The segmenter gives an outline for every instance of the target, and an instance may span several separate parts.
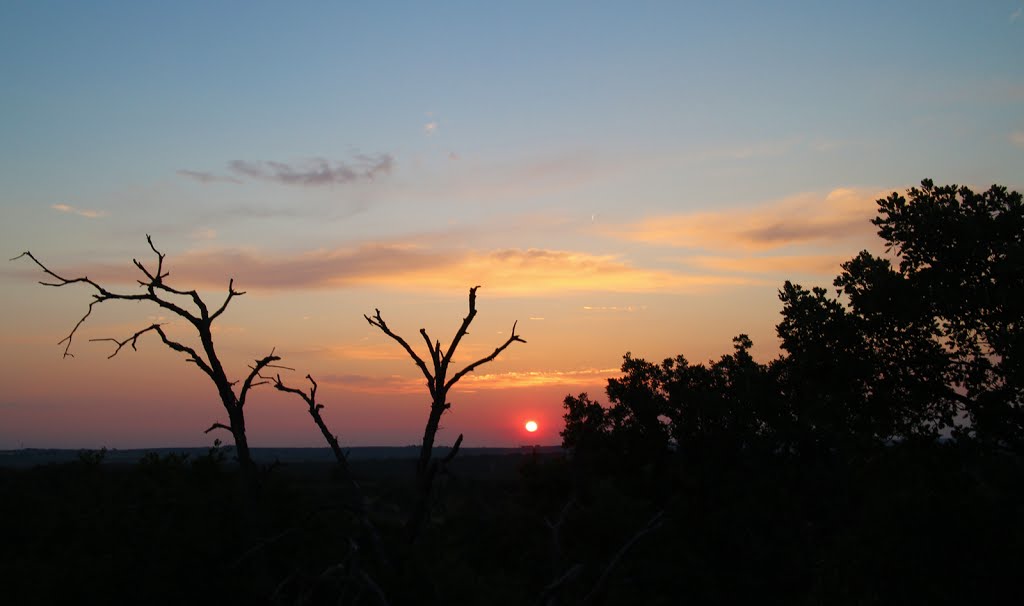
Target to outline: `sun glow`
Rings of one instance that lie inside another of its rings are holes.
[[[527,431],[531,433],[538,431],[538,424],[534,420],[530,420],[525,423],[524,427]]]

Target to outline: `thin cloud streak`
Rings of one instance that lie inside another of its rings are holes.
[[[545,386],[574,386],[589,385],[595,382],[602,383],[608,378],[620,375],[620,368],[587,369],[564,371],[513,371],[501,373],[486,373],[466,375],[460,382],[460,386],[474,390],[485,390],[490,389],[499,390]]]
[[[180,176],[185,177],[205,184],[214,183],[227,183],[240,184],[244,182],[234,177],[218,175],[207,172],[183,169],[180,169],[175,172]]]
[[[873,234],[874,228],[870,222],[876,211],[875,201],[885,194],[871,193],[850,189],[836,189],[824,196],[807,194],[792,197],[755,207],[739,208],[713,212],[699,212],[651,217],[634,223],[620,226],[602,226],[601,232],[608,236],[655,245],[712,250],[772,250],[788,246],[858,239]]]
[[[460,381],[459,386],[462,393],[471,393],[479,391],[561,386],[568,388],[602,384],[610,377],[618,376],[621,372],[619,368],[591,368],[585,369],[562,371],[535,370],[531,371],[514,371],[498,373],[469,373]],[[423,391],[423,381],[420,377],[396,375],[374,376],[355,374],[325,374],[317,377],[318,382],[345,391],[383,395],[418,394]]]
[[[381,176],[390,174],[395,163],[391,154],[381,154],[374,156],[357,154],[352,163],[332,162],[322,158],[315,158],[298,166],[274,161],[253,162],[240,160],[232,160],[228,166],[231,171],[246,177],[288,185],[307,186],[322,186],[336,184],[348,184],[363,181],[371,181]]]
[[[168,257],[167,267],[172,273],[171,283],[222,288],[229,277],[235,280],[236,287],[251,290],[312,290],[369,286],[403,291],[426,292],[449,292],[462,290],[466,284],[482,284],[492,293],[509,295],[563,294],[569,292],[683,292],[757,282],[747,277],[686,274],[667,270],[636,267],[614,255],[599,255],[570,251],[538,249],[503,249],[487,251],[428,250],[402,244],[375,244],[351,248],[275,254],[249,250],[206,249]],[[135,277],[130,266],[90,266],[64,272],[88,274],[94,279],[125,282],[133,281]]]
[[[752,256],[733,257],[719,256],[695,256],[682,259],[683,263],[716,272],[724,272],[750,274],[778,274],[782,275],[801,274],[836,275],[840,270],[840,264],[849,259],[849,255],[810,255]]]
[[[52,204],[51,208],[62,213],[73,214],[87,218],[92,219],[103,217],[107,214],[102,211],[91,210],[87,209],[82,209],[66,204]]]

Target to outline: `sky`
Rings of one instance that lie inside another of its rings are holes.
[[[871,224],[877,199],[931,177],[938,184],[1024,188],[1024,6],[1019,0],[807,2],[295,2],[39,2],[0,2],[0,238],[7,259],[27,250],[64,277],[86,276],[122,293],[138,292],[132,259],[154,263],[145,235],[166,255],[167,283],[221,302],[230,279],[242,291],[215,325],[215,345],[232,378],[243,379],[253,361],[275,351],[285,383],[302,387],[308,372],[319,382],[324,418],[345,446],[418,444],[430,405],[424,381],[405,351],[362,317],[376,310],[426,358],[419,329],[448,344],[467,311],[469,287],[478,285],[477,316],[454,358],[464,366],[505,341],[514,322],[523,339],[455,385],[437,442],[450,443],[462,432],[467,446],[558,444],[564,396],[585,391],[599,398],[627,352],[654,362],[680,354],[701,363],[730,352],[732,336],[749,333],[760,361],[777,357],[780,285],[829,286],[843,263],[862,249],[883,252]],[[87,286],[42,287],[40,269],[24,258],[0,264],[0,447],[127,448],[209,445],[215,436],[202,431],[227,417],[208,378],[150,333],[112,359],[108,337],[123,338],[156,321],[185,343],[192,335],[184,322],[151,305],[116,301],[100,304],[76,334],[68,359],[59,343],[86,311],[92,293]],[[323,446],[322,438],[298,398],[261,386],[245,406],[250,446]],[[540,426],[534,435],[522,429],[530,418]]]

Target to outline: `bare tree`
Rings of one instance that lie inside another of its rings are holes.
[[[466,366],[449,377],[449,367],[456,350],[476,315],[476,292],[480,286],[475,286],[469,289],[469,311],[455,335],[448,349],[444,350],[439,340],[433,342],[424,328],[419,331],[427,346],[433,371],[403,338],[392,331],[382,317],[379,309],[375,309],[375,316],[364,315],[365,319],[401,345],[423,374],[431,397],[431,406],[425,429],[416,471],[417,483],[417,499],[407,524],[410,539],[415,539],[418,535],[427,507],[434,479],[438,471],[454,458],[464,437],[459,435],[450,452],[442,460],[432,459],[432,451],[441,416],[452,406],[447,400],[449,391],[464,376],[478,367],[493,360],[513,342],[526,343],[516,332],[516,323],[514,323],[509,338],[489,355]]]
[[[297,395],[307,404],[309,413],[330,447],[338,463],[346,474],[349,472],[346,455],[341,449],[338,438],[328,428],[320,413],[324,406],[316,401],[318,385],[311,375],[307,374],[306,377],[312,385],[308,394],[303,390],[285,385],[278,373],[273,379],[274,388],[280,391]]]
[[[134,258],[132,263],[146,278],[137,280],[144,292],[132,294],[114,292],[87,277],[66,278],[50,270],[28,250],[12,260],[28,257],[54,281],[39,281],[44,286],[60,287],[80,283],[90,286],[95,292],[85,314],[81,317],[67,336],[58,343],[65,345],[64,357],[74,357],[70,350],[74,336],[93,311],[94,306],[109,301],[131,301],[152,303],[187,321],[196,331],[201,347],[197,349],[169,338],[161,324],[155,323],[140,330],[124,339],[104,338],[90,341],[108,341],[115,344],[115,349],[107,358],[113,358],[128,344],[136,351],[138,338],[149,332],[155,332],[167,347],[187,356],[186,361],[194,364],[213,381],[229,419],[228,425],[216,421],[205,433],[218,429],[228,430],[233,437],[239,462],[244,468],[252,468],[253,464],[245,432],[244,406],[251,388],[266,383],[260,376],[260,371],[266,368],[285,368],[272,364],[281,359],[273,352],[255,361],[236,394],[235,388],[239,382],[229,380],[215,349],[212,336],[213,322],[224,313],[233,298],[246,293],[233,289],[233,279],[229,281],[228,292],[222,303],[212,311],[195,290],[181,290],[171,287],[164,280],[170,275],[164,268],[165,255],[154,247],[151,236],[146,235],[151,250],[158,256],[154,272]],[[196,311],[189,310],[180,299],[190,300]]]

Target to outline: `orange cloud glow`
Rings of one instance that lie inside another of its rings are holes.
[[[541,249],[504,249],[488,251],[442,251],[398,244],[394,245],[370,245],[353,248],[275,254],[238,250],[211,250],[193,251],[177,257],[169,256],[165,268],[172,272],[169,282],[184,285],[223,288],[229,276],[239,288],[272,290],[289,289],[318,289],[357,286],[369,286],[418,291],[442,291],[463,290],[466,284],[480,284],[497,294],[515,295],[599,291],[632,292],[676,292],[707,287],[750,283],[748,279],[732,276],[684,274],[667,270],[637,267],[615,255],[598,255],[582,252]],[[136,278],[131,267],[106,265],[58,271],[64,275],[88,275],[96,281],[133,282]]]
[[[832,255],[783,255],[779,256],[748,256],[736,257],[714,256],[695,256],[682,260],[686,263],[717,272],[724,272],[762,274],[771,273],[776,274],[805,273],[827,275],[833,275],[839,273],[841,264],[847,260],[850,256]]]
[[[713,250],[771,250],[787,246],[857,238],[873,234],[875,228],[869,223],[876,210],[875,200],[885,195],[850,189],[836,189],[826,195],[804,194],[754,207],[651,217],[622,227],[603,227],[605,235],[652,244]]]

